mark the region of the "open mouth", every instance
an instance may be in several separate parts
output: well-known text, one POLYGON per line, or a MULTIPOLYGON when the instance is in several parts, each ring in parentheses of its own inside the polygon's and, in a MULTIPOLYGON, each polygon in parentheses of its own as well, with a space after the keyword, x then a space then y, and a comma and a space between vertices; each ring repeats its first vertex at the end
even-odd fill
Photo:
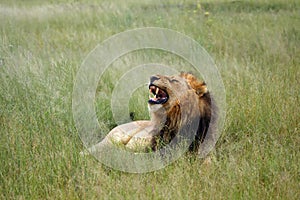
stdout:
POLYGON ((153 104, 163 104, 167 102, 168 100, 168 96, 167 92, 166 92, 162 89, 155 85, 151 84, 149 86, 149 99, 148 103, 153 104))

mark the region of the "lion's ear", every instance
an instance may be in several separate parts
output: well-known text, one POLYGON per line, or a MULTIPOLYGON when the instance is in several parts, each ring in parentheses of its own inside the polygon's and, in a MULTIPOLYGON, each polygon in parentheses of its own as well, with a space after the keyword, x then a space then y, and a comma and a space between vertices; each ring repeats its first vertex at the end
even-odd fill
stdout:
POLYGON ((197 82, 191 82, 189 83, 193 89, 194 89, 196 94, 200 97, 207 93, 208 91, 207 87, 205 83, 206 82, 199 81, 195 81, 197 82))
POLYGON ((196 77, 190 73, 185 73, 183 72, 179 75, 184 78, 185 78, 187 82, 195 91, 195 93, 201 97, 202 96, 206 93, 208 92, 207 87, 205 83, 206 82, 200 81, 198 81, 196 77))
POLYGON ((197 86, 199 87, 196 87, 195 92, 196 90, 196 94, 200 96, 200 97, 207 93, 208 91, 206 84, 203 82, 199 82, 201 83, 197 86))

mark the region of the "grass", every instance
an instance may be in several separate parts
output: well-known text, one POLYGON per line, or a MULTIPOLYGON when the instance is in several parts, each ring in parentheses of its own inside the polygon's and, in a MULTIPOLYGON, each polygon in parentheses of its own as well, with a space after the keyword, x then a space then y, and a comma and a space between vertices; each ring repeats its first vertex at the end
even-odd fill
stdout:
MULTIPOLYGON (((166 1, 143 1, 133 0, 120 2, 114 1, 80 1, 65 0, 44 2, 32 0, 28 1, 15 1, 1 0, 0 5, 0 139, 0 199, 7 199, 299 199, 300 195, 300 116, 300 55, 300 38, 299 1, 293 0, 201 1, 201 7, 197 6, 197 1, 186 0, 166 1), (129 174, 105 167, 91 157, 82 157, 78 154, 83 148, 72 118, 72 97, 73 83, 77 71, 85 57, 96 45, 115 33, 134 28, 156 26, 176 30, 194 38, 212 55, 223 79, 227 95, 227 116, 224 129, 218 142, 210 164, 202 164, 202 160, 198 159, 191 155, 187 155, 161 170, 143 174, 129 174), (209 16, 204 15, 205 11, 209 12, 209 16)), ((115 125, 110 111, 107 107, 114 84, 111 74, 107 72, 105 81, 99 84, 96 100, 97 115, 106 131, 115 125)), ((142 61, 161 62, 163 56, 163 61, 180 66, 180 61, 173 57, 156 52, 150 52, 151 56, 144 57, 138 53, 131 55, 137 59, 124 57, 114 63, 114 70, 123 65, 122 71, 133 63, 138 65, 142 61)), ((136 105, 130 104, 131 111, 143 111, 136 114, 137 119, 147 118, 143 89, 138 89, 132 96, 138 100, 136 105)))

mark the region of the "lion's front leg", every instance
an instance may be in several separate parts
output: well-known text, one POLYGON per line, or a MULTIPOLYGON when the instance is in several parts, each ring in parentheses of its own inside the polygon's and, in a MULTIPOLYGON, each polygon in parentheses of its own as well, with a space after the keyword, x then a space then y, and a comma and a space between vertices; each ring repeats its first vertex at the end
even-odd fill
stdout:
POLYGON ((109 133, 102 141, 87 150, 91 153, 100 152, 101 149, 118 147, 116 148, 123 148, 135 152, 144 152, 148 151, 152 149, 153 143, 153 139, 159 132, 153 123, 150 121, 143 120, 145 121, 136 121, 125 124, 120 125, 111 130, 109 133))

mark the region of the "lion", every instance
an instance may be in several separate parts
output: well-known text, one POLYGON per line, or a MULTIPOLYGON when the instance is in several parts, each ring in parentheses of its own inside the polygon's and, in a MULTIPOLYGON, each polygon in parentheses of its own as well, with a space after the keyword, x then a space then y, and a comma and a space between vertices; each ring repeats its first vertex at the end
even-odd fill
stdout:
POLYGON ((120 125, 111 130, 104 140, 99 144, 104 145, 110 144, 123 147, 134 152, 143 152, 156 151, 169 144, 174 140, 178 140, 178 137, 190 137, 191 141, 188 147, 190 151, 197 152, 201 144, 207 137, 212 139, 213 133, 213 127, 215 122, 216 116, 212 98, 205 82, 198 80, 193 74, 183 72, 178 75, 169 76, 159 75, 150 76, 148 108, 149 108, 150 120, 145 120, 135 121, 120 125))

